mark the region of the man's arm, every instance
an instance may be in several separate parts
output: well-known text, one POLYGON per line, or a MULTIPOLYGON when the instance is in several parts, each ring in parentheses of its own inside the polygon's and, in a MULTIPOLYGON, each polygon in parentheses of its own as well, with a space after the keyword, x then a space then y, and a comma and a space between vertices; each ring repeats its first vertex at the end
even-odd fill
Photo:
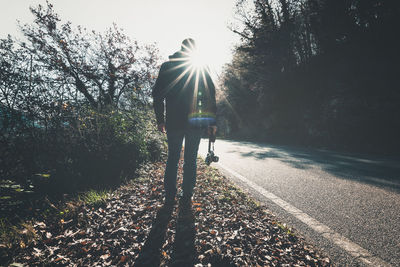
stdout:
POLYGON ((153 88, 152 92, 153 102, 153 107, 155 112, 158 128, 161 132, 165 132, 165 125, 164 102, 165 96, 164 92, 165 86, 165 64, 162 64, 154 87, 153 88))

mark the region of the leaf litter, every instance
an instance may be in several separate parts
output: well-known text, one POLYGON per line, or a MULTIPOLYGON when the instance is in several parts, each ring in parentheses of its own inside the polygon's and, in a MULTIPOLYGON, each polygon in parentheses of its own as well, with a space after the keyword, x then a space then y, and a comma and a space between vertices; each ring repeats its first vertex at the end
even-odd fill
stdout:
MULTIPOLYGON (((138 178, 130 181, 111 193, 109 199, 100 207, 81 205, 66 220, 52 220, 35 222, 34 227, 39 236, 37 240, 27 246, 21 246, 12 259, 13 264, 22 264, 26 266, 45 265, 74 266, 247 266, 331 266, 330 259, 306 242, 291 229, 279 223, 271 213, 263 206, 259 205, 250 198, 216 170, 205 165, 203 160, 199 159, 195 192, 191 203, 184 203, 177 198, 175 204, 171 207, 163 206, 164 195, 163 188, 163 175, 165 164, 160 162, 144 165, 138 173, 138 178)), ((182 163, 177 175, 182 178, 182 163)), ((179 189, 183 181, 180 177, 178 183, 179 189)))

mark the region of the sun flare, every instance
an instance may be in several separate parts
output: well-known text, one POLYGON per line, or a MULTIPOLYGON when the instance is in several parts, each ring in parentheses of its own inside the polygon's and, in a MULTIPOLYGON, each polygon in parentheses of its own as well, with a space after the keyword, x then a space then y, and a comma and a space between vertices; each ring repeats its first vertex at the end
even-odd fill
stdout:
POLYGON ((202 71, 200 70, 214 71, 219 62, 218 62, 217 58, 213 56, 213 50, 204 46, 200 44, 200 46, 196 40, 196 44, 192 43, 188 43, 188 44, 184 46, 186 51, 184 53, 186 54, 188 62, 189 67, 194 71, 202 71))
POLYGON ((190 55, 190 63, 193 67, 198 68, 202 68, 206 67, 209 63, 206 58, 205 56, 198 52, 200 51, 196 49, 197 50, 192 51, 190 55))

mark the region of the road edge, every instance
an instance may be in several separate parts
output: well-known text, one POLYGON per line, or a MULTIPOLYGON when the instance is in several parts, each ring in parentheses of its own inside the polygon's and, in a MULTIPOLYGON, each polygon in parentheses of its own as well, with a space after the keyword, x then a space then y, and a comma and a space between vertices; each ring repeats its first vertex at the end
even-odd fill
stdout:
POLYGON ((348 253, 361 263, 367 266, 392 266, 392 265, 380 258, 371 254, 367 250, 323 224, 302 211, 298 209, 269 191, 256 184, 228 167, 220 163, 215 164, 226 172, 239 180, 283 209, 291 215, 309 227, 314 231, 320 234, 320 235, 348 253))

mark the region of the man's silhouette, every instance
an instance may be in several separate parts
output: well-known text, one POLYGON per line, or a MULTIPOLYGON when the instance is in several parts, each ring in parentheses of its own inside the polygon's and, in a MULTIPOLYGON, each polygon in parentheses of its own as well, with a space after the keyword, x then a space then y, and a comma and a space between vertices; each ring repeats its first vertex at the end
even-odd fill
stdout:
POLYGON ((196 161, 198 148, 203 130, 208 128, 208 134, 216 135, 216 124, 215 117, 216 111, 215 88, 207 67, 194 66, 191 57, 196 48, 194 40, 189 38, 182 42, 181 50, 169 57, 169 61, 163 63, 160 69, 159 75, 153 90, 153 101, 158 127, 161 132, 167 132, 168 146, 168 157, 167 164, 164 176, 165 200, 167 204, 173 204, 176 193, 176 182, 178 166, 183 139, 185 138, 183 186, 182 184, 183 193, 182 200, 190 201, 191 199, 196 180, 196 161), (164 99, 166 107, 166 114, 164 114, 164 99))

